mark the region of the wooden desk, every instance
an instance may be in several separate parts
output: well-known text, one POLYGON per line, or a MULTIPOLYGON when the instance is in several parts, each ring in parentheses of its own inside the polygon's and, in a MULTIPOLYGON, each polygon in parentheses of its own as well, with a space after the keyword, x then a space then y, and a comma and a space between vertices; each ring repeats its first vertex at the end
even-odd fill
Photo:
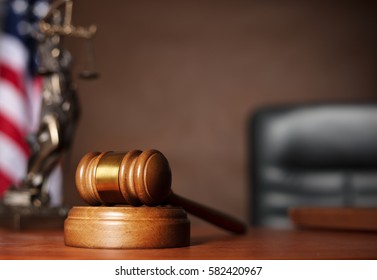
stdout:
POLYGON ((63 231, 39 231, 17 232, 0 229, 0 259, 125 259, 377 259, 377 232, 332 231, 312 230, 291 230, 251 229, 245 236, 235 236, 209 226, 198 229, 192 229, 191 247, 166 249, 122 250, 94 249, 88 249, 68 247, 63 244, 63 231))

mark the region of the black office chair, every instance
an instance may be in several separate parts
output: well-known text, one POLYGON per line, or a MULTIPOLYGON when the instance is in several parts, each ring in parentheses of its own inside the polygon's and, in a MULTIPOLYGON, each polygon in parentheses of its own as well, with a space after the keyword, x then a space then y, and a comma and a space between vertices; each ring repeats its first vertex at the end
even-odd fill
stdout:
POLYGON ((342 207, 347 206, 377 206, 377 105, 352 105, 338 104, 330 105, 283 106, 262 109, 255 113, 249 125, 249 142, 251 141, 250 157, 251 191, 251 224, 256 226, 277 227, 290 227, 291 223, 286 212, 289 207, 304 206, 342 207))

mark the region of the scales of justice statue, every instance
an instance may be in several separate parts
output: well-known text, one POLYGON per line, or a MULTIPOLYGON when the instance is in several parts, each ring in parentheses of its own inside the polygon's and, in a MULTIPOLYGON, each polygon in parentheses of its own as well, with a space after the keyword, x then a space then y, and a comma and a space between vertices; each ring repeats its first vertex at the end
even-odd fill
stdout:
POLYGON ((96 32, 96 26, 92 25, 88 27, 73 26, 72 21, 72 0, 58 0, 52 4, 47 14, 39 23, 39 29, 34 36, 38 42, 38 48, 40 64, 39 71, 43 77, 42 96, 42 107, 39 127, 36 133, 32 136, 31 147, 32 153, 28 161, 28 166, 26 174, 19 186, 11 186, 5 195, 0 210, 0 223, 11 228, 20 229, 34 227, 38 228, 43 227, 62 226, 68 210, 65 206, 49 206, 51 187, 48 178, 61 161, 63 156, 69 149, 72 142, 75 129, 79 116, 79 102, 71 75, 72 59, 71 53, 62 47, 63 36, 83 38, 87 41, 87 69, 80 73, 80 77, 86 79, 97 79, 98 75, 94 70, 94 61, 91 49, 91 40, 96 32))

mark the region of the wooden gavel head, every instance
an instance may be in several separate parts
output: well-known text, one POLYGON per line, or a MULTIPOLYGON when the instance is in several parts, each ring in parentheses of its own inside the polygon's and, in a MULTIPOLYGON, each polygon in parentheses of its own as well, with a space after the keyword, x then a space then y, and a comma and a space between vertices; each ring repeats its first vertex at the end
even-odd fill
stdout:
POLYGON ((79 163, 76 173, 76 186, 80 195, 84 201, 91 205, 105 205, 126 204, 134 206, 144 205, 153 206, 163 204, 168 198, 171 192, 171 182, 172 178, 169 163, 163 154, 156 150, 148 150, 143 152, 139 150, 135 150, 127 152, 115 152, 89 153, 84 156, 79 163))

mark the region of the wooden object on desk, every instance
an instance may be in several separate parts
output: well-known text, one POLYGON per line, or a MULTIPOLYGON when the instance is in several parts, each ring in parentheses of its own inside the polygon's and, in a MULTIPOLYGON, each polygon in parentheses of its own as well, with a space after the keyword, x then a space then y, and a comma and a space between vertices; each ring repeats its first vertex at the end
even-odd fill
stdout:
POLYGON ((78 166, 76 174, 76 186, 82 198, 89 204, 93 206, 100 205, 108 205, 123 204, 135 206, 145 205, 150 206, 155 206, 163 204, 171 204, 182 207, 187 211, 205 220, 222 228, 238 234, 246 233, 246 225, 220 212, 181 197, 173 193, 171 189, 172 176, 168 161, 162 153, 156 150, 147 150, 143 152, 138 150, 134 150, 127 152, 115 152, 89 153, 84 156, 78 166))
POLYGON ((64 230, 65 234, 65 244, 69 246, 91 248, 111 248, 120 249, 143 248, 164 248, 189 246, 190 242, 190 223, 184 210, 180 207, 166 206, 149 207, 147 206, 136 207, 128 206, 113 207, 99 206, 92 206, 88 207, 75 207, 70 210, 68 217, 65 222, 64 230))
POLYGON ((64 227, 65 244, 69 246, 91 248, 164 248, 188 246, 190 241, 190 227, 186 213, 183 208, 212 223, 235 233, 243 233, 247 230, 243 224, 224 214, 178 196, 171 191, 171 172, 169 164, 163 154, 155 150, 140 151, 136 150, 124 153, 109 152, 99 153, 89 153, 83 157, 78 166, 76 173, 76 186, 82 198, 92 206, 84 207, 75 207, 70 211, 64 227))
POLYGON ((289 210, 290 217, 295 225, 301 227, 314 228, 331 229, 354 230, 377 231, 377 208, 353 208, 349 207, 343 208, 325 208, 305 207, 300 208, 293 208, 289 210))

